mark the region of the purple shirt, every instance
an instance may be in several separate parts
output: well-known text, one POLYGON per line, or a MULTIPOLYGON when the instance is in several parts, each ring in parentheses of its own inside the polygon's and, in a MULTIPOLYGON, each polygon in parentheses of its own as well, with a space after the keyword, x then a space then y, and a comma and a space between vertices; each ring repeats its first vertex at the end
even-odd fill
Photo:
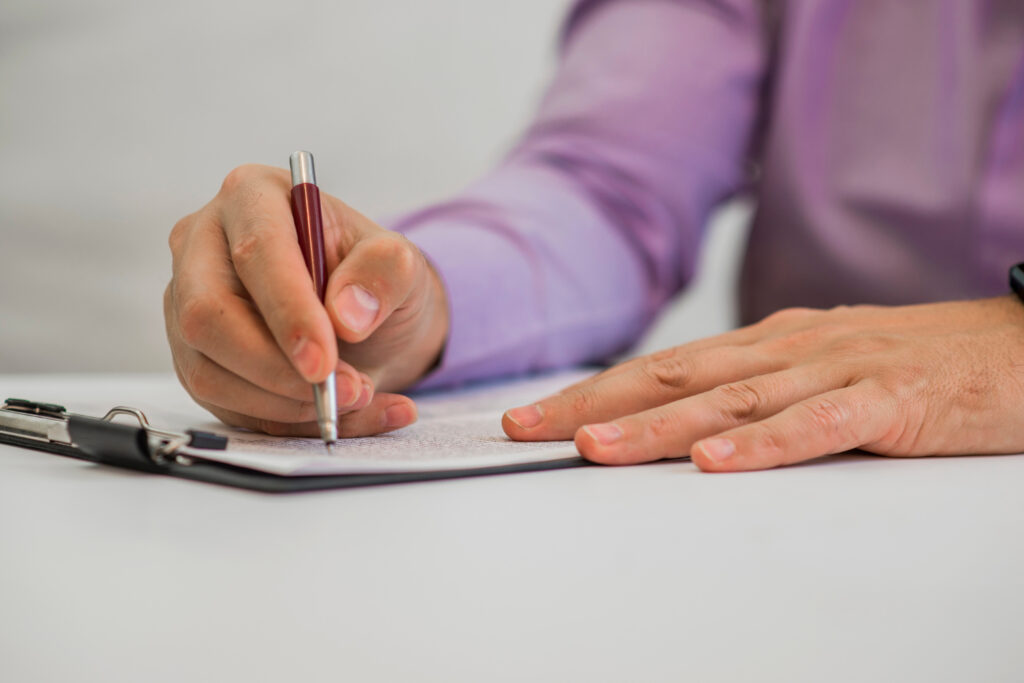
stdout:
POLYGON ((451 332, 440 368, 424 382, 428 386, 575 364, 608 357, 629 347, 667 300, 690 281, 709 213, 736 192, 752 192, 758 203, 743 269, 740 300, 743 322, 752 322, 781 307, 864 303, 897 304, 986 296, 1006 292, 1006 268, 1024 258, 1024 1, 1012 0, 586 0, 575 5, 567 24, 558 72, 525 136, 496 169, 456 198, 405 217, 393 225, 420 246, 441 273, 451 301, 451 332))

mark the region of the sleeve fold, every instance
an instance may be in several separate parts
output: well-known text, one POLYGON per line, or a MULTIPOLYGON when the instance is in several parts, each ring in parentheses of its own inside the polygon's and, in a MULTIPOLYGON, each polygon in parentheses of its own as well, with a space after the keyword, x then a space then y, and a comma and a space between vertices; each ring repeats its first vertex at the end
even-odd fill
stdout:
POLYGON ((450 298, 451 328, 441 364, 419 386, 444 386, 487 377, 519 374, 605 359, 631 346, 663 305, 691 279, 707 218, 716 205, 745 186, 749 147, 756 125, 766 52, 757 3, 702 0, 606 0, 577 3, 568 20, 557 73, 525 135, 496 169, 453 199, 402 217, 390 225, 416 243, 438 269, 450 298))

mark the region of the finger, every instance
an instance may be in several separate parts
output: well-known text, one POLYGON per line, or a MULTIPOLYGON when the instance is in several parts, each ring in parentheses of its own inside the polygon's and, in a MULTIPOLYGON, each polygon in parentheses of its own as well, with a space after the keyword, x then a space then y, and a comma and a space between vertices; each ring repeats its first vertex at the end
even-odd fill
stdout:
MULTIPOLYGON (((355 243, 337 269, 332 273, 328 283, 326 299, 337 336, 346 342, 357 343, 369 337, 383 321, 387 319, 408 300, 413 292, 427 285, 425 263, 417 249, 402 235, 377 228, 375 233, 355 243)), ((392 319, 392 324, 402 324, 400 319, 392 319)))
MULTIPOLYGON (((399 429, 414 423, 418 417, 415 403, 407 397, 395 394, 377 394, 364 409, 338 416, 338 430, 339 438, 352 438, 377 435, 399 429)), ((291 423, 270 420, 263 420, 211 405, 202 406, 226 424, 276 436, 302 437, 317 438, 321 435, 317 422, 291 423)))
POLYGON ((229 410, 257 419, 271 419, 295 424, 316 419, 311 388, 307 400, 297 400, 268 392, 223 369, 194 350, 187 349, 183 354, 175 358, 174 367, 182 385, 194 400, 209 409, 212 407, 229 410))
POLYGON ((814 309, 791 308, 778 311, 755 324, 746 326, 711 337, 702 338, 670 349, 666 349, 647 356, 632 358, 573 384, 558 392, 560 394, 588 386, 593 383, 617 375, 635 371, 642 364, 651 360, 657 361, 670 358, 677 354, 686 354, 724 346, 746 346, 773 338, 784 337, 787 332, 803 330, 817 325, 821 312, 814 309))
MULTIPOLYGON (((304 397, 297 399, 269 392, 230 372, 196 351, 185 348, 175 356, 175 369, 182 384, 195 400, 227 409, 256 418, 290 423, 312 421, 316 419, 312 385, 306 383, 304 397)), ((366 406, 372 397, 372 390, 365 397, 361 381, 358 394, 351 394, 351 388, 347 382, 342 383, 338 391, 338 410, 344 413, 366 406)))
POLYGON ((764 469, 803 461, 831 454, 840 453, 877 440, 894 426, 898 419, 898 405, 891 395, 865 381, 850 387, 834 390, 802 401, 765 420, 729 430, 695 444, 691 451, 692 460, 704 471, 735 471, 764 469))
POLYGON ((369 376, 364 373, 359 373, 361 389, 360 394, 355 404, 349 407, 348 410, 353 411, 364 409, 373 399, 375 394, 375 389, 373 381, 369 376))
POLYGON ((590 461, 612 465, 632 464, 687 456, 696 441, 731 428, 768 417, 802 400, 846 384, 846 374, 836 367, 822 364, 805 366, 750 378, 722 385, 703 393, 659 406, 606 423, 586 425, 576 432, 575 441, 579 452, 590 461))
POLYGON ((329 317, 313 287, 299 247, 291 213, 287 175, 280 169, 241 167, 226 177, 221 200, 222 223, 234 269, 259 311, 277 344, 304 379, 310 382, 323 381, 337 365, 337 344, 329 317))
POLYGON ((782 356, 770 356, 751 346, 723 346, 690 353, 680 351, 648 357, 633 365, 631 370, 609 375, 592 383, 546 399, 536 404, 510 410, 503 416, 503 427, 510 438, 524 441, 570 439, 581 425, 605 422, 706 391, 718 385, 778 370, 786 366, 782 356))
POLYGON ((727 346, 744 347, 765 339, 767 332, 764 326, 750 325, 726 332, 715 336, 698 339, 672 348, 659 351, 649 355, 635 357, 613 366, 562 389, 559 394, 585 387, 595 382, 613 377, 617 375, 635 372, 645 363, 666 361, 679 356, 727 346))
MULTIPOLYGON (((299 400, 307 400, 310 382, 303 378, 278 346, 265 322, 251 303, 241 295, 243 290, 225 256, 228 250, 226 238, 218 226, 193 228, 175 260, 175 275, 168 293, 171 298, 167 307, 168 335, 179 335, 183 342, 224 368, 269 392, 299 400)), ((357 372, 345 363, 337 368, 339 393, 357 397, 361 390, 361 383, 357 372)))
POLYGON ((375 396, 365 408, 339 416, 338 433, 341 438, 350 438, 375 435, 392 431, 408 426, 416 422, 418 415, 415 403, 406 396, 381 392, 375 396))

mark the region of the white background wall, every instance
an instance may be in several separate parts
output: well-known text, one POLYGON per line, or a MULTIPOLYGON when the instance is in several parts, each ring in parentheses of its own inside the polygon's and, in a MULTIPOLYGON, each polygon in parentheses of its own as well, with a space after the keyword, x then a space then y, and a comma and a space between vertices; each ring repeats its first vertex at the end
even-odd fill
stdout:
MULTIPOLYGON (((286 166, 289 152, 304 147, 317 153, 320 185, 373 217, 410 209, 458 190, 494 162, 527 122, 555 61, 555 37, 568 0, 449 0, 384 2, 377 0, 213 2, 209 0, 5 0, 0 5, 0 372, 63 370, 169 370, 160 299, 171 268, 165 239, 174 221, 209 201, 227 170, 246 161, 286 166)), ((743 232, 741 207, 717 223, 697 289, 658 326, 645 348, 664 346, 724 328, 732 320, 731 280, 743 232)))

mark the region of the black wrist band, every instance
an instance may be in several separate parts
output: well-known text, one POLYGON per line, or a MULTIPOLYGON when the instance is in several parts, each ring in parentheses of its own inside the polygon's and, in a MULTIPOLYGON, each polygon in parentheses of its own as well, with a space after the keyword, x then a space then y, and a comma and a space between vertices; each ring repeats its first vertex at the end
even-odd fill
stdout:
POLYGON ((1024 263, 1018 263, 1010 268, 1009 273, 1009 282, 1011 290, 1024 302, 1024 263))

